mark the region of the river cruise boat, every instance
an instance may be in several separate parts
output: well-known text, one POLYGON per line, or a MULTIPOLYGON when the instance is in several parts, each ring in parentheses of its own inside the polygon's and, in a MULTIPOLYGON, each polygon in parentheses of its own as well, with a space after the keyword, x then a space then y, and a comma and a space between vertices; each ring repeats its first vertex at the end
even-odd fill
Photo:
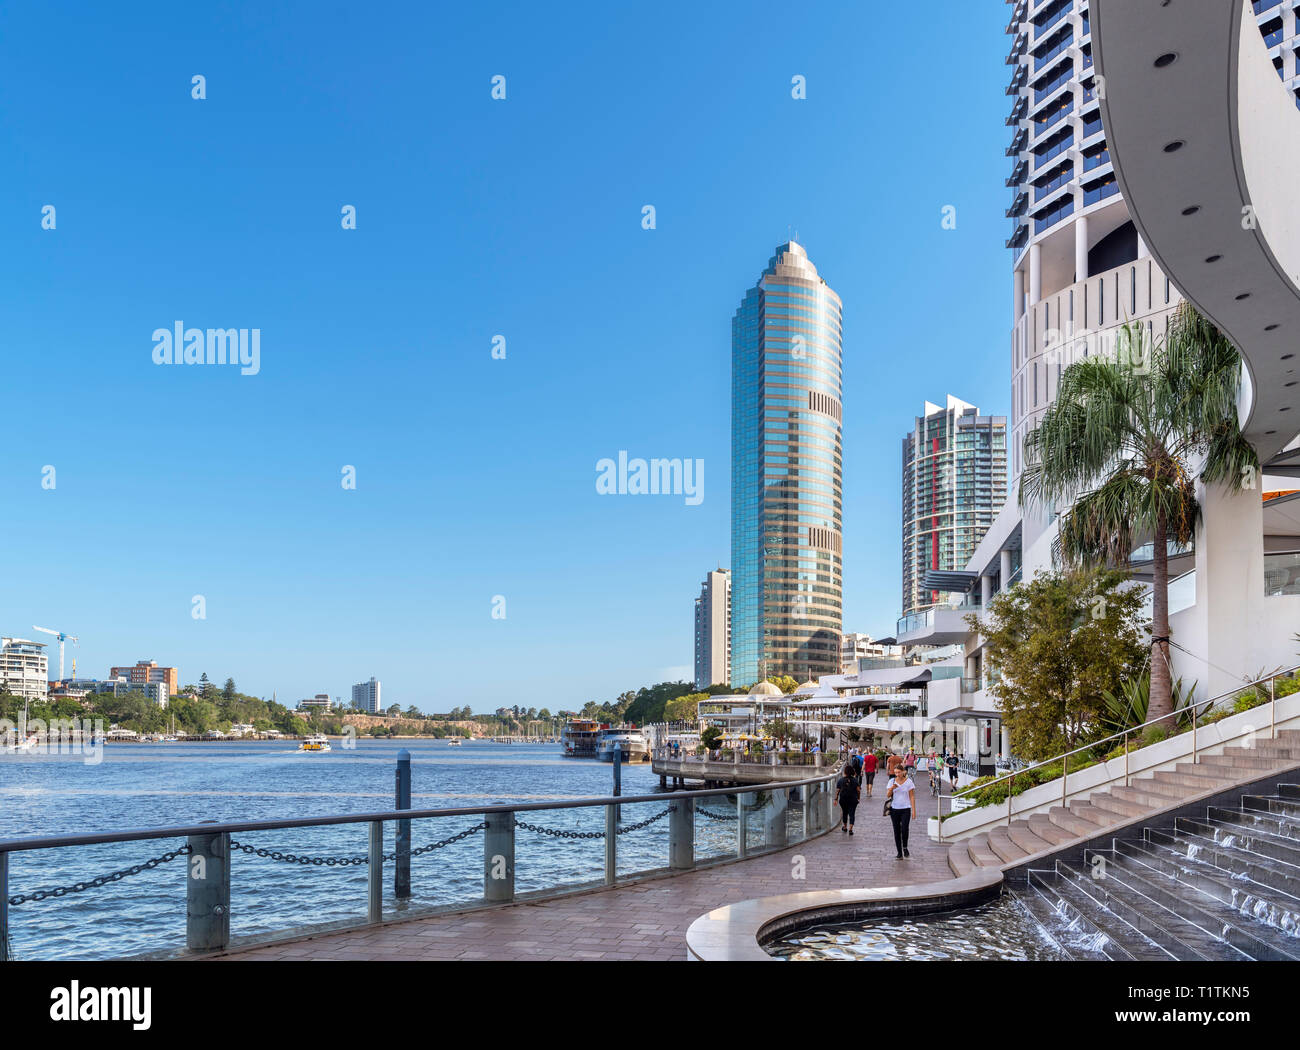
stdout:
POLYGON ((561 732, 561 740, 564 755, 568 757, 580 757, 591 758, 596 756, 596 750, 602 731, 608 729, 608 725, 591 719, 570 719, 561 732))
POLYGON ((616 727, 602 730, 596 746, 596 758, 601 761, 613 762, 615 748, 622 751, 621 761, 630 763, 635 762, 649 762, 651 757, 649 741, 643 731, 630 727, 616 727))
POLYGON ((332 750, 327 738, 324 735, 318 734, 306 738, 302 741, 298 749, 301 752, 328 752, 332 750))

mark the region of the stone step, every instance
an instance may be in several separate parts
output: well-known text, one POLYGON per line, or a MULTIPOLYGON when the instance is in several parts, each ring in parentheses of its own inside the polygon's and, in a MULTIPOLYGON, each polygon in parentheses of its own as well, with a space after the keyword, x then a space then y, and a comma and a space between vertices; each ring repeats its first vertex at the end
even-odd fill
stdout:
POLYGON ((1230 749, 1222 754, 1197 757, 1196 764, 1203 768, 1228 771, 1230 775, 1240 774, 1237 779, 1243 779, 1252 772, 1272 769, 1281 764, 1270 757, 1251 752, 1230 749))
POLYGON ((1136 783, 1129 787, 1120 786, 1110 789, 1111 797, 1140 806, 1147 810, 1155 810, 1162 809, 1178 804, 1186 796, 1182 794, 1174 795, 1159 793, 1150 788, 1136 783))
POLYGON ((1027 855, 1032 855, 1051 849, 1053 842, 1037 834, 1026 820, 1014 820, 1006 830, 1011 841, 1027 855))
POLYGON ((1055 824, 1073 837, 1077 837, 1091 834, 1097 830, 1098 826, 1090 821, 1072 813, 1063 806, 1051 807, 1047 815, 1051 822, 1055 824))
POLYGON ((970 855, 967 842, 963 840, 952 844, 948 850, 948 865, 954 876, 959 877, 972 873, 977 867, 970 855))
POLYGON ((1127 787, 1135 789, 1147 795, 1175 799, 1181 799, 1195 793, 1184 786, 1175 784, 1146 777, 1132 779, 1128 785, 1116 785, 1116 787, 1127 787))
POLYGON ((1067 806, 1070 815, 1085 821, 1093 825, 1094 830, 1110 826, 1115 823, 1115 814, 1100 809, 1090 802, 1072 802, 1067 806))
POLYGON ((983 867, 1001 867, 1003 861, 990 848, 988 833, 981 833, 966 840, 968 854, 975 865, 983 867))
POLYGON ((1111 822, 1118 823, 1135 817, 1139 817, 1150 811, 1153 807, 1149 805, 1141 804, 1116 797, 1113 793, 1103 791, 1089 796, 1088 802, 1096 809, 1109 812, 1114 815, 1111 822))
POLYGON ((1069 841, 1078 836, 1053 822, 1047 814, 1033 814, 1028 819, 1029 826, 1035 835, 1054 845, 1069 841))
POLYGON ((1153 774, 1152 778, 1155 783, 1162 783, 1184 789, 1188 795, 1195 795, 1228 784, 1228 779, 1207 769, 1202 769, 1194 765, 1186 771, 1160 771, 1153 774))
POLYGON ((1029 855, 1028 851, 1021 849, 1011 838, 1006 828, 999 827, 991 830, 988 834, 988 841, 989 849, 1004 863, 1010 863, 1024 858, 1029 855))

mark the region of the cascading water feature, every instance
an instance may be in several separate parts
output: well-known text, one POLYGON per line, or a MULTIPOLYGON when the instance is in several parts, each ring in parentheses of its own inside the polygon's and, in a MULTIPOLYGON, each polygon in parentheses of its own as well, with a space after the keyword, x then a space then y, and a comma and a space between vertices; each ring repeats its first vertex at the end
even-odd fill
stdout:
POLYGON ((1085 849, 1082 862, 1057 859, 1051 868, 1029 870, 1027 890, 1016 891, 1028 910, 1070 957, 1133 960, 1178 959, 1300 959, 1300 785, 1281 784, 1276 795, 1242 797, 1238 810, 1208 805, 1204 817, 1176 818, 1171 826, 1145 827, 1138 838, 1115 839, 1110 849, 1085 849))

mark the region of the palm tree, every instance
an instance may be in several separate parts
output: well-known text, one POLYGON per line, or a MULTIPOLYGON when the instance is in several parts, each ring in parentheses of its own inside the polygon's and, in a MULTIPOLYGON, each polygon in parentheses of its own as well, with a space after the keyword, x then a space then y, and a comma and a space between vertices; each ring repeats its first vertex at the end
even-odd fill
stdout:
POLYGON ((1235 347, 1210 323, 1185 302, 1179 307, 1165 335, 1153 341, 1145 325, 1133 322, 1120 329, 1116 356, 1091 356, 1069 366, 1062 375, 1057 398, 1024 441, 1025 466, 1019 492, 1021 506, 1051 507, 1074 500, 1059 522, 1061 552, 1067 561, 1088 565, 1129 563, 1137 536, 1153 540, 1153 613, 1149 718, 1153 720, 1172 713, 1168 605, 1168 542, 1191 543, 1200 514, 1194 483, 1234 483, 1255 490, 1260 465, 1255 451, 1241 435, 1236 410, 1242 365, 1235 347))

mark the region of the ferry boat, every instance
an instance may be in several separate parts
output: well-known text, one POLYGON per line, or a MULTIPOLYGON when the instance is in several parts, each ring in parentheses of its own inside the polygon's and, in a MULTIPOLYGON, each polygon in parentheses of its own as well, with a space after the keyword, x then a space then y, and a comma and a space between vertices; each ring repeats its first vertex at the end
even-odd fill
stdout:
POLYGON ((596 749, 596 758, 601 761, 613 763, 614 749, 619 748, 622 753, 621 762, 650 762, 651 751, 648 739, 644 733, 634 727, 616 727, 602 730, 596 749))
POLYGON ((304 738, 297 751, 304 752, 328 752, 332 750, 327 738, 324 735, 318 734, 304 738))
POLYGON ((562 730, 561 737, 565 757, 595 757, 597 745, 602 731, 608 729, 608 725, 591 719, 576 718, 568 721, 562 730))

